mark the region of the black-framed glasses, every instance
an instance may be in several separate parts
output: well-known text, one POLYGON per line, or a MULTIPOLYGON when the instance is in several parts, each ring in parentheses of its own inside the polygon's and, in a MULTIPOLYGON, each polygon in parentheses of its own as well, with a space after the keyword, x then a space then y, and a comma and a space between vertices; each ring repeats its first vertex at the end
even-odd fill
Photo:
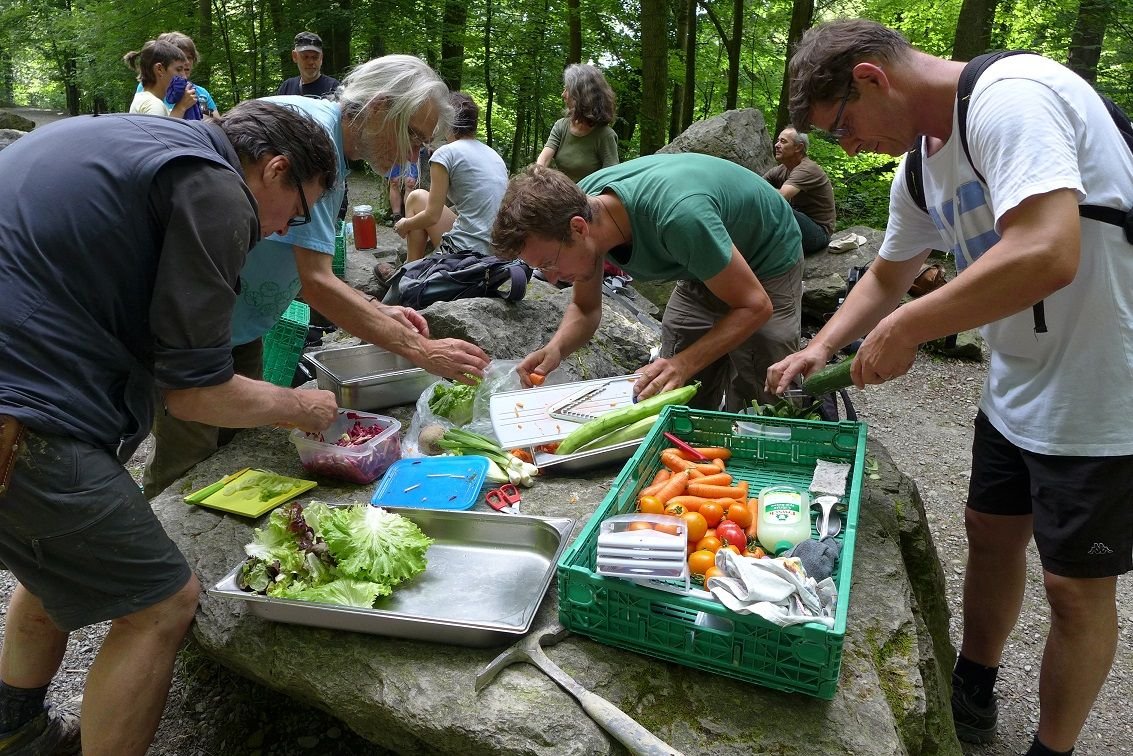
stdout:
POLYGON ((410 124, 407 123, 407 132, 411 147, 416 147, 418 150, 425 145, 430 143, 431 139, 430 136, 425 135, 410 124))
POLYGON ((310 223, 312 219, 309 206, 304 193, 302 185, 297 177, 293 177, 301 201, 303 212, 301 216, 294 216, 288 220, 288 226, 292 227, 304 225, 310 223))
POLYGON ((825 132, 836 139, 842 139, 850 135, 851 131, 849 128, 840 125, 842 121, 845 107, 853 92, 852 82, 847 88, 846 92, 841 100, 833 122, 830 128, 825 132))

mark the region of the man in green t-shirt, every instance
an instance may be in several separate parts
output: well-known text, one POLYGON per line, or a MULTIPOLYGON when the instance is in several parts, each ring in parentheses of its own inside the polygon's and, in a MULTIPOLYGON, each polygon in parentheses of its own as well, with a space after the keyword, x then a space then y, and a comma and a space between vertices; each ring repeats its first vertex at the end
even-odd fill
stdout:
POLYGON ((634 392, 641 400, 699 379, 703 385, 691 405, 717 410, 726 395, 725 409, 736 412, 754 400, 774 401, 763 385, 767 367, 793 351, 800 338, 802 277, 801 236, 789 205, 771 186, 742 166, 711 156, 691 153, 646 156, 590 174, 576 186, 563 173, 533 165, 509 183, 493 228, 492 243, 500 257, 519 258, 542 271, 547 280, 573 282, 573 300, 550 343, 523 359, 518 369, 525 384, 530 373, 546 375, 591 338, 601 321, 603 262, 608 258, 639 280, 678 280, 663 317, 661 358, 641 368, 634 392))

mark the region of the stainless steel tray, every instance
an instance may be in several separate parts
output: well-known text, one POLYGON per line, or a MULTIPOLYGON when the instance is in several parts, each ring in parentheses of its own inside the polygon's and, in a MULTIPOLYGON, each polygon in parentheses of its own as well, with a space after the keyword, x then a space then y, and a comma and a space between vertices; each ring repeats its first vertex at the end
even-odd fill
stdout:
POLYGON ((240 564, 208 591, 210 596, 246 601, 250 612, 267 620, 482 648, 510 643, 529 631, 535 615, 555 573, 555 566, 574 524, 570 518, 547 518, 489 513, 389 508, 415 522, 435 543, 428 549, 426 572, 398 586, 372 610, 269 597, 242 591, 235 583, 240 564))
POLYGON ((423 390, 437 379, 422 369, 415 366, 405 358, 370 344, 321 350, 305 354, 303 358, 314 368, 319 389, 334 391, 340 406, 366 411, 416 402, 423 390))
POLYGON ((541 473, 568 473, 583 472, 609 465, 623 462, 631 457, 643 440, 639 439, 600 449, 568 455, 558 455, 535 452, 534 461, 541 473))

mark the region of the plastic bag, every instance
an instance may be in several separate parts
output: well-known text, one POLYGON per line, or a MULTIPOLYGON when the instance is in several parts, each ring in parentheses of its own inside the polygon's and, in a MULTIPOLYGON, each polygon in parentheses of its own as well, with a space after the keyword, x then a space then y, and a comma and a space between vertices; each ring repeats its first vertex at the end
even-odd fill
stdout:
POLYGON ((446 418, 434 414, 429 407, 429 402, 435 389, 441 385, 451 385, 449 381, 439 380, 429 385, 423 392, 418 399, 413 417, 407 430, 402 436, 401 449, 403 458, 426 456, 419 448, 418 440, 421 430, 428 426, 437 425, 447 430, 456 426, 446 418))

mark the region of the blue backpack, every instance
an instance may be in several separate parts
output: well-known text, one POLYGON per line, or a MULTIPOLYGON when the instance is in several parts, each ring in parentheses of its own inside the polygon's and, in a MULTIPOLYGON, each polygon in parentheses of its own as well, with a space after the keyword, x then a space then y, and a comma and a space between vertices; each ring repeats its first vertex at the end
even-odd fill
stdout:
MULTIPOLYGON (((1029 51, 1017 50, 987 53, 976 57, 965 65, 958 84, 957 99, 957 114, 959 135, 965 156, 979 180, 986 185, 987 181, 971 159, 966 130, 966 119, 971 95, 978 78, 988 66, 1003 58, 1021 54, 1034 54, 1029 51)), ((922 156, 925 140, 921 136, 916 147, 908 153, 905 164, 905 180, 910 195, 916 205, 923 211, 927 212, 923 181, 922 156)), ((1133 245, 1133 209, 1125 210, 1097 205, 1079 204, 1079 216, 1122 227, 1127 240, 1133 245)), ((1133 153, 1133 124, 1128 116, 1109 98, 1097 92, 1131 153, 1133 153)), ((1033 306, 1033 313, 1036 333, 1047 332, 1042 300, 1033 306)))

